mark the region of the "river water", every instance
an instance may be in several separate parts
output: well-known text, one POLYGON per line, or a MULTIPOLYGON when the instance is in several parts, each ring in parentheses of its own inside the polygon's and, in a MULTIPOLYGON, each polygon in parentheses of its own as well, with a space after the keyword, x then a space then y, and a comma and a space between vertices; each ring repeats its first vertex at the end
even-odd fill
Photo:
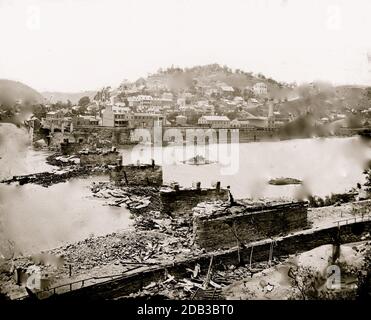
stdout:
MULTIPOLYGON (((195 148, 172 146, 164 147, 159 159, 163 166, 163 178, 165 183, 178 182, 183 186, 191 186, 198 182, 204 187, 208 187, 220 180, 223 186, 230 186, 233 195, 237 198, 253 197, 257 198, 261 197, 288 198, 296 197, 302 188, 300 185, 277 186, 267 184, 270 179, 285 177, 300 179, 304 182, 306 193, 323 197, 332 193, 339 193, 346 192, 355 187, 358 182, 363 183, 365 178, 363 171, 367 161, 371 159, 371 148, 358 137, 348 138, 302 139, 274 142, 258 142, 238 144, 233 147, 229 151, 220 153, 220 149, 226 146, 212 145, 208 147, 202 146, 195 148), (211 160, 223 160, 207 165, 195 165, 185 164, 184 161, 195 155, 201 155, 211 160), (227 152, 228 156, 220 156, 227 152)), ((132 152, 127 149, 123 151, 124 162, 136 162, 138 158, 143 162, 149 162, 151 158, 156 157, 156 150, 151 152, 150 147, 143 146, 141 152, 132 152)))
MULTIPOLYGON (((232 155, 238 160, 233 162, 234 171, 222 172, 227 167, 223 161, 199 166, 185 164, 181 161, 193 154, 203 154, 204 150, 186 151, 187 155, 181 159, 174 156, 184 151, 181 147, 169 146, 161 150, 145 147, 144 153, 151 151, 150 158, 157 154, 166 154, 163 158, 163 177, 166 184, 177 180, 182 186, 190 186, 199 180, 203 187, 210 186, 217 181, 221 181, 222 186, 230 186, 233 194, 236 198, 253 197, 295 197, 300 190, 301 186, 268 186, 267 181, 272 178, 289 177, 303 180, 307 191, 313 194, 323 196, 333 193, 344 192, 364 181, 362 172, 366 160, 371 158, 370 149, 356 137, 351 138, 307 139, 276 142, 257 142, 239 145, 232 155)), ((28 253, 52 248, 68 243, 84 239, 92 235, 101 235, 130 227, 132 223, 128 209, 104 206, 104 201, 92 197, 89 187, 93 180, 109 180, 106 176, 85 179, 75 179, 46 188, 35 185, 0 185, 0 254, 6 256, 10 239, 15 245, 17 252, 28 253)), ((4 135, 4 125, 0 125, 0 177, 39 172, 54 169, 44 163, 48 152, 34 151, 30 146, 25 133, 14 127, 7 127, 4 135)), ((135 162, 132 148, 122 149, 125 162, 135 162)), ((213 145, 208 155, 212 160, 218 153, 219 145, 213 145)))
MULTIPOLYGON (((21 186, 14 184, 8 185, 0 184, 0 255, 7 256, 11 253, 13 245, 8 244, 10 240, 15 246, 16 254, 25 254, 53 248, 69 243, 81 240, 93 235, 104 235, 122 229, 130 227, 132 221, 128 210, 124 208, 105 206, 105 200, 93 198, 89 187, 93 181, 109 181, 108 177, 99 177, 80 179, 73 179, 65 183, 56 184, 46 188, 41 186, 29 184, 21 186)), ((25 132, 10 125, 0 124, 0 179, 15 175, 27 174, 52 170, 56 168, 45 163, 48 152, 36 151, 30 147, 28 138, 25 132)))

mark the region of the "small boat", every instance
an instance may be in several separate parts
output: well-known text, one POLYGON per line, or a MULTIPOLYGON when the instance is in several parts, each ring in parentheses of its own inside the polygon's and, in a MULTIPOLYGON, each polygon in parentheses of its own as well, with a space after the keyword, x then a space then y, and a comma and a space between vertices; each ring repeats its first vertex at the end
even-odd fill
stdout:
POLYGON ((270 179, 268 183, 272 185, 293 185, 302 184, 302 181, 298 179, 286 177, 279 177, 281 178, 270 179))
POLYGON ((186 164, 197 165, 202 165, 209 164, 213 163, 213 162, 207 159, 201 155, 196 155, 196 156, 182 162, 186 164))

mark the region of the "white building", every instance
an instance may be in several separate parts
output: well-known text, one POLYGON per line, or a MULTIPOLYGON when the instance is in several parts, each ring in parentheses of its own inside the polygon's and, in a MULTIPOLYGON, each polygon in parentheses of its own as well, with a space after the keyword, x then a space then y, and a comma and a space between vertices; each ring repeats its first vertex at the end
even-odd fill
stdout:
POLYGON ((255 95, 266 95, 268 92, 268 88, 266 84, 262 82, 259 82, 254 85, 252 89, 255 95))
POLYGON ((266 117, 247 117, 243 119, 235 119, 231 121, 231 127, 238 128, 264 128, 268 127, 268 118, 266 117))
POLYGON ((141 128, 151 128, 157 123, 165 125, 166 121, 166 117, 160 114, 148 113, 138 113, 128 112, 126 108, 117 107, 108 105, 102 113, 102 126, 115 127, 141 128))
POLYGON ((214 128, 222 128, 229 127, 230 125, 230 120, 228 117, 224 116, 203 116, 199 118, 198 123, 199 125, 204 126, 208 126, 214 128))
POLYGON ((151 106, 153 102, 153 97, 148 95, 137 95, 139 96, 135 96, 129 97, 127 98, 129 105, 129 107, 144 106, 151 106))

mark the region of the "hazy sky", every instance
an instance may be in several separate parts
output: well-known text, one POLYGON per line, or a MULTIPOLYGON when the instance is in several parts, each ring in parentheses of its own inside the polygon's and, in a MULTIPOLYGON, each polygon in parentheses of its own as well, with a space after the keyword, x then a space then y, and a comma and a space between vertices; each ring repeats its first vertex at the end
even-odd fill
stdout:
POLYGON ((278 80, 299 82, 320 79, 338 83, 371 84, 371 56, 368 64, 367 52, 371 52, 371 0, 365 0, 166 0, 0 0, 0 77, 22 81, 38 90, 73 91, 96 89, 106 85, 116 86, 125 78, 132 80, 173 64, 181 67, 212 63, 226 64, 231 67, 268 75, 278 80))

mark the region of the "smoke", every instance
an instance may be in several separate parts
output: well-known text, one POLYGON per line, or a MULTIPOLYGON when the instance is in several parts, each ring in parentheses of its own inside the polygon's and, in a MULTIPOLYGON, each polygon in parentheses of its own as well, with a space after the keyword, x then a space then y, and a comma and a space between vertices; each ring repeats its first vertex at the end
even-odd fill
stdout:
POLYGON ((65 261, 64 257, 62 256, 57 256, 52 254, 46 253, 42 253, 38 254, 35 254, 31 256, 31 258, 34 264, 39 265, 50 265, 56 268, 62 267, 64 265, 65 261))
POLYGON ((18 172, 24 171, 25 163, 24 159, 26 156, 27 151, 30 144, 30 138, 26 128, 24 127, 18 127, 12 123, 0 123, 0 179, 3 179, 18 172))
MULTIPOLYGON (((0 180, 10 176, 16 171, 22 172, 24 168, 24 161, 22 161, 26 154, 30 141, 26 128, 17 127, 14 123, 0 123, 0 180)), ((10 259, 14 254, 14 243, 9 240, 8 229, 5 227, 4 218, 3 199, 4 195, 1 191, 0 194, 0 258, 10 259)))

